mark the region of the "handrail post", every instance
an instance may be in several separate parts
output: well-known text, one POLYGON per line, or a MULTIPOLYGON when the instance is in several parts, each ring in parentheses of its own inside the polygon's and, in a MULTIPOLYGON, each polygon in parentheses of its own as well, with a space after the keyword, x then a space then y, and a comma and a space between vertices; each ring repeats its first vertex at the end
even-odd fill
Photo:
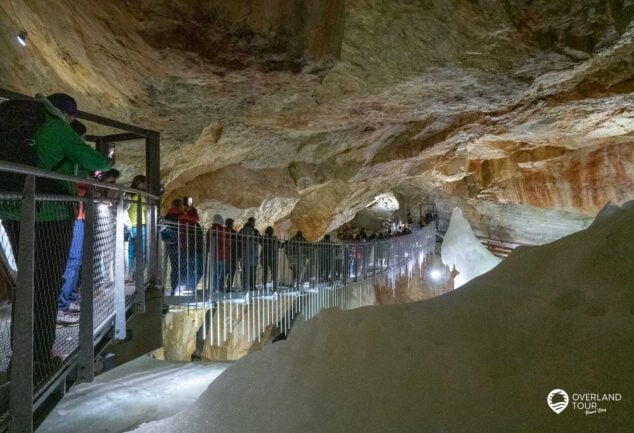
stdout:
MULTIPOLYGON (((158 285, 158 268, 159 264, 158 259, 158 244, 157 229, 158 217, 157 213, 160 206, 160 199, 155 200, 148 200, 148 213, 147 226, 148 248, 147 252, 148 264, 148 283, 152 286, 158 285)), ((146 184, 148 192, 155 196, 159 196, 161 191, 160 170, 160 133, 153 131, 146 136, 145 144, 146 156, 146 184)), ((144 312, 145 306, 142 307, 144 312)))
POLYGON ((95 232, 95 216, 94 187, 88 185, 84 203, 85 223, 82 259, 82 269, 80 307, 79 336, 78 371, 78 382, 91 382, 94 378, 94 264, 95 232))
POLYGON ((125 276, 124 233, 124 216, 126 211, 124 205, 123 195, 121 195, 118 201, 116 211, 115 234, 114 274, 114 286, 115 290, 114 295, 115 325, 115 340, 124 340, 126 337, 126 321, 125 276))
POLYGON ((143 220, 142 197, 139 193, 136 203, 131 204, 136 207, 137 212, 136 213, 137 217, 136 226, 137 235, 133 242, 135 243, 135 267, 134 271, 135 291, 135 304, 138 312, 144 312, 145 310, 144 270, 144 252, 143 248, 146 246, 143 242, 143 220))
POLYGON ((147 209, 147 223, 146 227, 147 233, 147 240, 146 244, 148 263, 148 284, 152 287, 156 287, 158 284, 158 274, 159 276, 158 267, 159 263, 158 258, 157 215, 157 205, 153 199, 149 199, 147 209))
POLYGON ((354 249, 354 264, 355 276, 354 280, 356 284, 358 282, 359 266, 359 262, 358 258, 359 254, 359 243, 360 242, 356 241, 354 249))
POLYGON ((33 349, 34 327, 34 280, 35 222, 36 209, 35 204, 35 178, 32 174, 26 177, 21 207, 19 244, 18 249, 18 269, 16 293, 14 298, 12 332, 13 339, 12 344, 13 353, 11 361, 10 404, 10 412, 12 419, 10 426, 10 433, 33 432, 33 349))
POLYGON ((379 242, 375 241, 372 246, 372 258, 373 266, 372 275, 373 279, 376 275, 377 257, 377 246, 379 242))

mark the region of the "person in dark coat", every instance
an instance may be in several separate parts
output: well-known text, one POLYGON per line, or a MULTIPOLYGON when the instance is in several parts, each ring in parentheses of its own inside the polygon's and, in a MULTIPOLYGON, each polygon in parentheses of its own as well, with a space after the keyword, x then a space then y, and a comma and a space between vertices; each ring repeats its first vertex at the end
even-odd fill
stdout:
POLYGON ((323 239, 319 243, 318 247, 319 255, 319 281, 321 282, 328 281, 329 279, 333 264, 335 259, 334 256, 335 251, 331 242, 331 238, 329 234, 326 234, 323 239))
POLYGON ((195 291, 200 280, 203 274, 203 263, 204 241, 202 228, 199 223, 199 218, 197 210, 192 206, 187 206, 184 210, 184 214, 179 217, 179 222, 184 225, 185 235, 180 237, 181 244, 180 245, 180 279, 181 285, 184 283, 188 291, 195 291))
POLYGON ((237 266, 240 258, 239 254, 238 235, 234 227, 234 220, 228 217, 225 221, 225 232, 229 240, 228 249, 226 256, 228 261, 225 265, 226 291, 232 291, 233 283, 237 269, 237 266))
POLYGON ((242 284, 244 290, 255 290, 256 286, 256 274, 258 259, 258 246, 260 234, 255 227, 255 218, 250 217, 239 233, 239 248, 241 260, 242 272, 242 284))
POLYGON ((267 287, 269 271, 271 275, 273 284, 273 290, 277 290, 278 282, 277 268, 278 262, 278 250, 280 246, 279 240, 274 235, 274 227, 268 226, 265 231, 264 235, 260 240, 262 248, 260 259, 262 268, 262 278, 264 287, 267 287))
POLYGON ((214 215, 212 225, 207 233, 207 249, 209 253, 210 267, 212 270, 213 290, 217 293, 225 291, 225 277, 231 245, 230 231, 223 226, 224 221, 220 214, 214 215))
POLYGON ((179 231, 180 225, 179 220, 184 214, 182 200, 175 199, 164 217, 165 223, 161 228, 160 236, 165 245, 165 249, 170 265, 170 281, 172 294, 174 294, 179 284, 180 269, 179 254, 179 238, 181 234, 179 231))
POLYGON ((291 268, 293 283, 293 287, 298 288, 300 286, 305 266, 306 257, 305 253, 306 241, 301 231, 297 231, 294 237, 287 241, 285 248, 285 252, 289 262, 289 267, 291 268))

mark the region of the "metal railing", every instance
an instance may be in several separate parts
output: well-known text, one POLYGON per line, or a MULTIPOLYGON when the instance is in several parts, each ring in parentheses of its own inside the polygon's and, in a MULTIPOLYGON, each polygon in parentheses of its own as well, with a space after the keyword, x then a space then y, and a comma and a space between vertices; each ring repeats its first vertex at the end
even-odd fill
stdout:
POLYGON ((415 269, 424 267, 430 255, 434 255, 436 236, 435 225, 431 225, 405 236, 361 241, 333 242, 329 241, 309 242, 299 237, 287 239, 258 234, 251 228, 239 232, 217 225, 205 230, 197 224, 160 222, 162 276, 166 289, 165 303, 174 311, 180 309, 201 309, 205 311, 199 324, 202 338, 211 346, 223 346, 235 332, 251 341, 259 341, 266 330, 276 326, 284 336, 296 315, 300 313, 307 319, 315 317, 322 309, 334 307, 346 309, 352 297, 359 296, 373 298, 373 290, 368 283, 378 277, 394 280, 400 275, 412 275, 415 269), (355 290, 368 292, 354 295, 355 290))
POLYGON ((265 330, 275 326, 285 335, 300 312, 306 319, 314 318, 322 309, 333 307, 348 308, 352 296, 373 298, 368 282, 378 277, 394 279, 399 275, 413 273, 435 250, 435 227, 430 226, 406 236, 362 241, 334 242, 309 242, 300 237, 285 239, 259 233, 251 226, 237 232, 217 225, 206 229, 195 223, 158 222, 159 197, 145 192, 88 179, 80 179, 0 161, 0 174, 21 175, 25 182, 21 192, 0 191, 0 381, 2 412, 11 414, 11 431, 31 431, 34 411, 72 375, 78 383, 92 381, 95 374, 95 358, 108 332, 114 341, 126 339, 126 315, 130 309, 144 311, 146 286, 166 287, 165 304, 185 308, 204 309, 211 314, 202 315, 201 333, 210 346, 224 345, 233 332, 253 341, 260 340, 265 330), (85 195, 40 193, 46 182, 64 183, 72 191, 82 187, 85 195), (78 310, 76 322, 63 322, 62 305, 78 310), (132 209, 138 217, 134 226, 127 220, 132 209))
POLYGON ((32 431, 34 412, 50 394, 63 385, 70 374, 75 375, 78 382, 93 381, 96 351, 108 332, 114 329, 114 340, 126 339, 126 313, 133 305, 136 311, 144 311, 146 285, 158 283, 159 271, 157 233, 158 197, 141 191, 96 181, 76 178, 0 161, 0 176, 19 175, 25 180, 22 192, 0 191, 0 268, 0 313, 0 383, 2 412, 11 414, 11 432, 32 431), (137 218, 136 232, 146 234, 126 239, 127 217, 132 206, 146 218, 137 218), (52 182, 65 185, 69 194, 41 194, 42 187, 52 182), (79 184, 86 193, 80 197, 69 192, 77 189, 79 184), (70 314, 74 308, 78 314, 70 314))

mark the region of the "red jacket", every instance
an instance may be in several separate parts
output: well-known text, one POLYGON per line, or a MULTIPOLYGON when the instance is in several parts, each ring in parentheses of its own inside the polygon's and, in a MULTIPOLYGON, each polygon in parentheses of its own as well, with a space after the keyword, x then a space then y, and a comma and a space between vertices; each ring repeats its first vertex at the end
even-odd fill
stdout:
POLYGON ((166 214, 165 219, 171 222, 176 223, 184 213, 184 211, 183 210, 178 208, 172 207, 173 208, 169 208, 166 214))
POLYGON ((179 217, 179 221, 182 223, 191 224, 195 224, 199 222, 199 216, 196 209, 192 207, 187 212, 183 212, 179 217))
POLYGON ((209 233, 213 237, 214 241, 213 247, 215 251, 214 259, 218 261, 223 261, 229 259, 231 248, 231 242, 230 231, 221 225, 219 224, 213 224, 210 228, 209 233))

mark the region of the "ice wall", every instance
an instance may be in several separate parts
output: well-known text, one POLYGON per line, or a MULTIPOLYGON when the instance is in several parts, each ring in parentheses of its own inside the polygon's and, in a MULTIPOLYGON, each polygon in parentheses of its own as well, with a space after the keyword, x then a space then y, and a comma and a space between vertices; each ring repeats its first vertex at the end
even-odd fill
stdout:
POLYGON ((454 265, 459 273, 455 279, 455 288, 457 288, 478 276, 489 271, 498 264, 501 260, 490 252, 475 236, 468 221, 464 217, 460 208, 454 208, 448 229, 445 235, 441 248, 441 254, 443 263, 451 269, 454 265))

